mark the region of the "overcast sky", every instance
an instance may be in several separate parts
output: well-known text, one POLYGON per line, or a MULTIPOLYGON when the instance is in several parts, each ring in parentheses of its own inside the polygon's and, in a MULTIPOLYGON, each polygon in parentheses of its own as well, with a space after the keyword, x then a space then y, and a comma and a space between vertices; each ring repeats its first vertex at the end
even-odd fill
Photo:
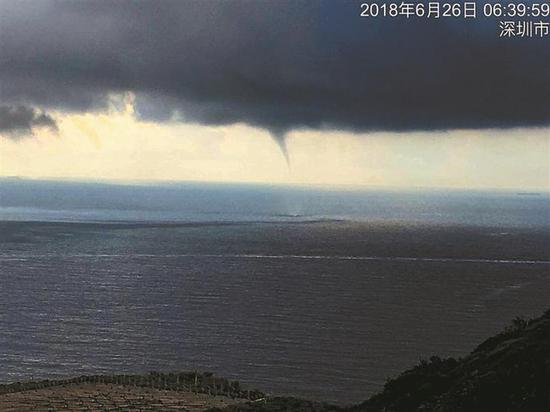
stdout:
POLYGON ((549 188, 550 58, 549 38, 499 38, 498 21, 489 18, 451 19, 360 18, 360 1, 123 1, 16 1, 0 0, 0 175, 118 179, 204 180, 414 186, 549 188), (280 149, 287 152, 289 167, 280 149))

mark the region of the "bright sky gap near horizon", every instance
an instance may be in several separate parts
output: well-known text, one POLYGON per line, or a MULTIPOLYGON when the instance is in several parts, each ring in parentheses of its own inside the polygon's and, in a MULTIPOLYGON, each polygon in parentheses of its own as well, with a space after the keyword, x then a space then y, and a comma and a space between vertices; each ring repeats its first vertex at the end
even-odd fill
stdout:
POLYGON ((128 2, 0 1, 0 176, 97 180, 258 182, 262 183, 531 190, 550 190, 550 52, 544 39, 498 39, 492 20, 415 22, 398 19, 367 21, 359 17, 359 2, 334 3, 329 1, 259 2, 140 1, 128 2))

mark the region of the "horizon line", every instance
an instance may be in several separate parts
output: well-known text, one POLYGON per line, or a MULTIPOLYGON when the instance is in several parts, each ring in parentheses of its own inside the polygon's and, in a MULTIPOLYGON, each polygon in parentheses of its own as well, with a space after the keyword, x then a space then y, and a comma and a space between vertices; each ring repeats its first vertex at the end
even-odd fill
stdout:
POLYGON ((329 190, 356 191, 384 190, 393 191, 441 191, 458 192, 462 191, 479 192, 512 192, 522 195, 550 194, 550 186, 546 187, 482 187, 452 186, 436 186, 414 185, 409 186, 364 184, 289 182, 243 181, 196 180, 139 179, 109 178, 96 178, 73 176, 69 177, 39 176, 0 175, 0 180, 49 182, 95 184, 126 186, 165 186, 183 184, 225 185, 229 186, 233 185, 275 187, 300 188, 306 188, 329 190))

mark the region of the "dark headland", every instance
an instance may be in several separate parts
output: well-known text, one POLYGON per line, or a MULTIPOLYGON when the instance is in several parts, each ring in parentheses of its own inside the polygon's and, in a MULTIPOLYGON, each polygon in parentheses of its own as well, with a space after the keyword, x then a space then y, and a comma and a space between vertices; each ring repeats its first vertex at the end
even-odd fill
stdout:
POLYGON ((152 373, 144 375, 85 376, 64 380, 48 380, 0 385, 0 411, 118 410, 168 411, 172 410, 232 412, 241 411, 315 411, 382 412, 550 412, 550 310, 539 318, 528 320, 517 318, 505 330, 483 342, 468 355, 461 359, 432 357, 386 383, 382 391, 360 404, 352 406, 337 406, 289 397, 268 396, 260 391, 244 388, 237 382, 215 377, 209 373, 152 373))

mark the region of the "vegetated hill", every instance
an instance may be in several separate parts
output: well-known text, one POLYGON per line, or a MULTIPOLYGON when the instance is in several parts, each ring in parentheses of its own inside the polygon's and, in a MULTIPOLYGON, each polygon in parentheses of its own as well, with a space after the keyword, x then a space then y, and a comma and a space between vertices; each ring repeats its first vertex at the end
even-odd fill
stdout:
POLYGON ((269 398, 264 401, 230 406, 223 411, 313 411, 317 412, 336 411, 359 412, 550 412, 550 310, 539 318, 528 321, 518 318, 501 333, 486 340, 469 355, 461 359, 441 359, 435 356, 387 382, 382 392, 356 406, 344 408, 291 398, 269 398))
POLYGON ((434 357, 405 372, 395 379, 388 381, 382 392, 350 410, 370 412, 410 412, 419 411, 442 412, 488 412, 492 411, 505 412, 527 412, 550 411, 550 310, 541 317, 530 321, 517 318, 512 325, 499 334, 486 340, 469 355, 459 360, 434 357))

